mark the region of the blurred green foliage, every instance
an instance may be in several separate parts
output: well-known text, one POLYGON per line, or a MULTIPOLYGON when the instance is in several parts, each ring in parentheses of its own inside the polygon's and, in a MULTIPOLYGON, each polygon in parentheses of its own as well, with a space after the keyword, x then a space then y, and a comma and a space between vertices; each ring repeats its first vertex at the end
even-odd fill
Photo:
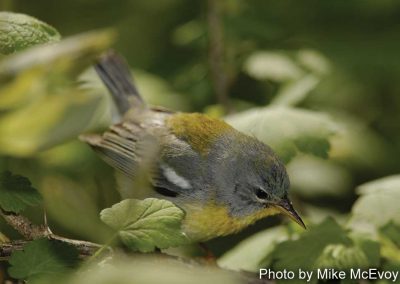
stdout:
MULTIPOLYGON (((312 257, 301 263, 311 269, 321 264, 343 268, 353 265, 391 268, 400 266, 399 215, 397 202, 400 190, 399 176, 391 176, 400 172, 400 82, 400 66, 398 58, 400 25, 400 2, 391 0, 317 1, 295 1, 227 0, 221 1, 225 69, 230 107, 222 105, 214 91, 210 69, 209 35, 212 31, 207 22, 208 7, 204 1, 167 0, 163 1, 104 0, 96 1, 84 0, 52 1, 2 0, 0 9, 23 13, 45 21, 34 27, 42 41, 10 36, 0 43, 0 169, 27 176, 42 195, 52 230, 62 235, 104 243, 109 239, 109 229, 100 221, 99 212, 119 201, 112 169, 106 165, 85 145, 75 138, 82 132, 106 127, 115 119, 110 98, 90 67, 97 55, 112 46, 124 55, 132 66, 139 89, 149 103, 183 111, 199 111, 226 118, 232 125, 272 146, 286 162, 292 184, 293 199, 311 228, 306 234, 289 224, 263 230, 277 224, 277 218, 269 218, 236 235, 210 241, 209 245, 217 256, 223 255, 219 262, 223 267, 256 271, 258 267, 268 265, 274 268, 294 267, 292 252, 322 239, 322 243, 312 249, 312 257), (62 36, 60 43, 57 33, 44 23, 54 26, 62 36), (30 45, 53 42, 22 50, 30 45), (45 30, 50 33, 48 38, 41 33, 45 30)), ((130 258, 126 266, 117 261, 101 271, 88 269, 81 275, 86 283, 105 283, 106 279, 128 282, 134 275, 144 283, 154 281, 148 260, 130 258)), ((195 267, 191 278, 184 264, 165 264, 158 273, 173 284, 179 279, 209 278, 233 282, 241 279, 218 270, 208 276, 208 268, 195 267)), ((0 221, 0 235, 18 239, 18 234, 0 221)), ((42 212, 27 208, 22 212, 36 222, 41 222, 42 212)), ((35 20, 19 15, 30 27, 39 24, 35 20)), ((2 21, 0 12, 0 31, 7 31, 7 21, 2 21)), ((300 261, 304 256, 301 251, 294 259, 300 261)), ((179 254, 193 255, 183 250, 179 254)))
POLYGON ((39 279, 45 276, 51 276, 55 274, 62 275, 78 265, 78 252, 74 247, 61 243, 51 242, 45 239, 38 239, 26 245, 25 246, 23 251, 19 251, 14 253, 9 261, 11 265, 9 271, 10 275, 16 279, 26 279, 30 281, 39 279))
POLYGON ((112 206, 101 211, 100 216, 101 220, 112 228, 126 246, 132 250, 137 250, 141 252, 149 252, 153 251, 157 248, 162 249, 179 246, 185 244, 188 240, 186 236, 180 231, 181 222, 186 214, 171 202, 166 200, 159 200, 152 198, 147 198, 143 200, 126 199, 112 206))

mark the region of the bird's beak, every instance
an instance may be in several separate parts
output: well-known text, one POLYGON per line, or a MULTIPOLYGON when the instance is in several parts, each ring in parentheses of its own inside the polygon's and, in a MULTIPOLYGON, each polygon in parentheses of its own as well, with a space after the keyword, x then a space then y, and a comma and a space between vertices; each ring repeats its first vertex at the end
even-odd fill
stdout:
POLYGON ((293 207, 291 201, 287 198, 285 198, 280 201, 280 202, 276 204, 277 208, 284 214, 288 216, 294 221, 298 224, 305 229, 306 229, 306 227, 300 216, 298 214, 293 207))

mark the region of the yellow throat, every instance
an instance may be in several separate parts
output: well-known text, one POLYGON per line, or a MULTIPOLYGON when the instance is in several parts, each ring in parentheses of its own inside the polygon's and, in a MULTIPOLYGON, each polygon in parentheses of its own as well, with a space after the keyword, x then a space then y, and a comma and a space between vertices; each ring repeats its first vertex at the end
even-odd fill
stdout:
POLYGON ((252 224, 258 220, 268 216, 277 214, 281 212, 280 210, 274 207, 267 208, 246 216, 240 217, 234 217, 230 215, 228 209, 225 207, 211 202, 203 206, 198 204, 188 204, 183 207, 186 213, 186 216, 183 222, 183 230, 192 241, 205 241, 216 237, 223 236, 238 232, 248 226, 252 224))

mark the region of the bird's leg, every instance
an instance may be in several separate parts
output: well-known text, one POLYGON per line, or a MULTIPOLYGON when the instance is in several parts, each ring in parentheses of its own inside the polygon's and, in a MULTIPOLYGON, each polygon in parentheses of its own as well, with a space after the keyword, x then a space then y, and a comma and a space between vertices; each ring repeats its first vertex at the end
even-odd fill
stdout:
POLYGON ((199 242, 201 243, 198 243, 199 246, 204 253, 204 258, 207 262, 215 264, 216 262, 216 258, 214 254, 205 243, 199 242))

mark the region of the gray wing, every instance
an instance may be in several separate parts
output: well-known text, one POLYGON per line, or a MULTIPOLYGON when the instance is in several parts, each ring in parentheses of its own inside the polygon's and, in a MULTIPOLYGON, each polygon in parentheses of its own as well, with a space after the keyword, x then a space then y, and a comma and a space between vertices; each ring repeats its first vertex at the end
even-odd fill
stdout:
MULTIPOLYGON (((130 188, 134 187, 136 179, 141 179, 145 177, 156 193, 166 197, 175 197, 178 195, 192 195, 194 187, 205 182, 199 180, 202 167, 202 160, 186 142, 180 140, 173 135, 165 131, 164 127, 151 127, 130 121, 120 123, 112 126, 109 130, 99 135, 95 134, 83 135, 79 138, 87 143, 110 165, 119 171, 126 178, 122 178, 124 186, 130 188)), ((125 196, 129 194, 129 190, 122 189, 122 191, 128 192, 125 196)))
POLYGON ((191 147, 178 140, 175 136, 168 134, 163 126, 164 118, 173 113, 164 109, 149 109, 143 100, 134 84, 129 68, 122 58, 113 52, 109 52, 100 58, 95 68, 100 77, 111 93, 120 113, 125 115, 125 120, 118 124, 111 126, 109 130, 101 134, 81 134, 80 139, 86 142, 109 164, 125 176, 125 181, 133 180, 144 173, 148 176, 155 191, 163 195, 173 197, 180 193, 185 179, 172 170, 176 169, 180 172, 184 172, 188 169, 180 170, 179 156, 185 156, 191 147), (162 161, 168 159, 170 163, 174 164, 172 168, 162 161))
POLYGON ((150 134, 138 124, 130 122, 124 122, 111 126, 110 129, 102 134, 89 134, 81 135, 79 138, 87 143, 100 155, 103 160, 129 177, 134 179, 140 165, 153 159, 158 154, 158 142, 156 138, 150 134))

